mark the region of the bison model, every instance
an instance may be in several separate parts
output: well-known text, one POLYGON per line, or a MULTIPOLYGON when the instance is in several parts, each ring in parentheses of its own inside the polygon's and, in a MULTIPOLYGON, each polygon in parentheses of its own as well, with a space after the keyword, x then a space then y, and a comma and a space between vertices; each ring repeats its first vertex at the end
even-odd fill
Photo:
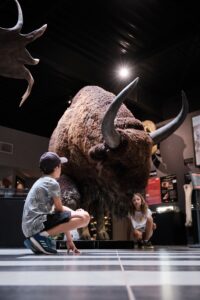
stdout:
MULTIPOLYGON (((131 197, 134 192, 141 192, 145 189, 149 175, 150 170, 151 154, 152 146, 160 142, 174 132, 183 123, 188 111, 188 103, 184 92, 182 92, 182 108, 178 116, 166 125, 148 134, 144 129, 142 122, 135 118, 123 103, 123 101, 127 95, 137 87, 138 77, 116 97, 111 93, 97 86, 87 86, 80 90, 73 99, 71 104, 59 121, 51 137, 49 147, 49 151, 56 151, 60 156, 65 156, 69 159, 69 163, 64 167, 60 183, 66 204, 81 205, 97 218, 97 239, 107 239, 108 236, 104 226, 103 217, 106 209, 113 212, 117 216, 122 217, 127 215, 131 197)), ((89 238, 89 231, 85 229, 82 234, 81 238, 85 239, 89 238)))

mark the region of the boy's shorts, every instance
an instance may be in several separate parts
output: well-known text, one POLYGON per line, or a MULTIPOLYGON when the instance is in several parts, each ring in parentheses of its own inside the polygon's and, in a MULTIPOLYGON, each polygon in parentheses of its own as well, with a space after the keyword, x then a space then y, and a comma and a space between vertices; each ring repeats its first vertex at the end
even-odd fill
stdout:
POLYGON ((44 229, 47 230, 52 228, 60 224, 62 224, 68 222, 71 218, 71 211, 64 211, 62 212, 57 212, 50 214, 47 215, 47 220, 43 223, 45 227, 44 229))

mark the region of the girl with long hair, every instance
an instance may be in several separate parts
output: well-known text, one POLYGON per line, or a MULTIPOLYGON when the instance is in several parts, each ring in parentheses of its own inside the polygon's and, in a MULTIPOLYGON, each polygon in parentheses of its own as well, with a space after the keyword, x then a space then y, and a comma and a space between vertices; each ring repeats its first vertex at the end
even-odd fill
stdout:
POLYGON ((156 224, 153 222, 152 213, 147 204, 143 196, 139 193, 135 193, 132 198, 130 207, 129 218, 131 222, 132 232, 132 236, 135 243, 138 248, 145 248, 152 249, 153 247, 150 241, 150 237, 151 238, 153 234, 153 230, 157 229, 156 228, 156 224))

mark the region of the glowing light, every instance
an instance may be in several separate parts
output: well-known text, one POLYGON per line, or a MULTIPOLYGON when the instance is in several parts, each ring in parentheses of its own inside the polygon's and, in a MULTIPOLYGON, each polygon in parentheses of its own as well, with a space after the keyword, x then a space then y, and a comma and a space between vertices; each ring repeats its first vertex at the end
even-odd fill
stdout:
POLYGON ((125 79, 129 77, 130 75, 130 69, 128 67, 124 66, 122 67, 120 67, 118 71, 118 73, 119 77, 125 79))
POLYGON ((163 206, 161 207, 162 206, 158 207, 157 206, 156 210, 158 213, 162 213, 170 211, 174 211, 174 209, 175 211, 174 206, 163 206))

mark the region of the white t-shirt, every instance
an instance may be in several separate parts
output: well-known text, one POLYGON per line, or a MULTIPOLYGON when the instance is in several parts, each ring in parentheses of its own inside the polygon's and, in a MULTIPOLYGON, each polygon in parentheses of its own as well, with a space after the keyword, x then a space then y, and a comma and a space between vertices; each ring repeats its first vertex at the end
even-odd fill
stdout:
POLYGON ((147 212, 145 215, 140 211, 135 211, 135 212, 134 216, 133 216, 129 214, 129 217, 131 221, 133 228, 134 229, 138 229, 142 231, 144 231, 146 226, 147 218, 147 217, 152 216, 152 213, 150 209, 148 207, 147 212))

